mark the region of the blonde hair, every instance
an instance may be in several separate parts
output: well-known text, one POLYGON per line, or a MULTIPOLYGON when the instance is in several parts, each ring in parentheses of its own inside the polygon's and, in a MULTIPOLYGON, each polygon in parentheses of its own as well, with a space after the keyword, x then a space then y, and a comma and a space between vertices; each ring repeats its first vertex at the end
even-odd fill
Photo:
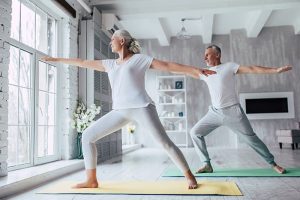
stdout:
POLYGON ((125 45, 131 53, 135 54, 140 53, 141 49, 141 48, 137 40, 131 36, 129 32, 126 30, 118 30, 114 32, 114 35, 120 37, 124 38, 125 42, 125 45))

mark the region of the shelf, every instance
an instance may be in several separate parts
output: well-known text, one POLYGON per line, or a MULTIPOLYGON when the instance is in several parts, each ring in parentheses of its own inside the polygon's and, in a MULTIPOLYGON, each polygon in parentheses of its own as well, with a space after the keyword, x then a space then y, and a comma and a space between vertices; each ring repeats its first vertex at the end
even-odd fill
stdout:
POLYGON ((176 144, 176 146, 181 147, 186 147, 187 149, 188 145, 186 144, 176 144))
POLYGON ((167 133, 182 133, 180 132, 185 133, 186 133, 186 130, 166 130, 167 133))
POLYGON ((184 79, 186 77, 183 75, 172 75, 168 76, 157 76, 158 79, 176 79, 180 78, 184 79))
POLYGON ((185 89, 159 89, 156 91, 161 92, 185 92, 185 89))
POLYGON ((185 105, 184 101, 183 103, 158 103, 158 105, 185 105))
POLYGON ((186 119, 186 117, 185 116, 181 117, 180 116, 177 116, 173 117, 158 117, 161 119, 186 119))
POLYGON ((157 99, 156 103, 158 111, 162 115, 158 116, 166 130, 166 132, 172 141, 178 146, 183 146, 187 147, 188 143, 187 118, 187 99, 186 92, 187 94, 186 81, 186 76, 182 75, 177 76, 172 75, 168 76, 157 76, 156 83, 156 89, 157 99))

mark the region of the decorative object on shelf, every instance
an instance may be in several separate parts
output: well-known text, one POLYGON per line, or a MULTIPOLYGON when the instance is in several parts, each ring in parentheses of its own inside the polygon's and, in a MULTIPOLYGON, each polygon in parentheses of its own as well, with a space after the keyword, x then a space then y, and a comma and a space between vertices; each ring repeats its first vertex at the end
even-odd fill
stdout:
POLYGON ((183 89, 183 82, 181 81, 176 81, 175 84, 175 89, 183 89))
POLYGON ((79 101, 78 104, 78 105, 74 113, 73 114, 73 118, 71 122, 71 127, 77 131, 77 139, 76 137, 77 142, 76 142, 78 150, 77 158, 80 159, 84 158, 83 157, 82 152, 82 141, 81 143, 82 135, 83 131, 93 122, 96 115, 100 113, 101 109, 101 107, 94 104, 91 105, 90 108, 87 108, 83 102, 79 101))
POLYGON ((183 130, 183 125, 181 121, 178 125, 178 129, 179 131, 183 130))
POLYGON ((180 112, 178 113, 179 117, 183 117, 183 112, 180 112))

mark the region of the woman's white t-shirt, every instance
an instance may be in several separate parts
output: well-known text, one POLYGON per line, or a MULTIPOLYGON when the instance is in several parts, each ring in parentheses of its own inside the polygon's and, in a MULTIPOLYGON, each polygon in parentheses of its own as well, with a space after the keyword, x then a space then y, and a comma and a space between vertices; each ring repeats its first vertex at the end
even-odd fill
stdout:
POLYGON ((149 103, 153 103, 152 99, 150 98, 145 89, 145 74, 146 70, 150 68, 153 58, 149 56, 141 54, 135 54, 123 63, 117 64, 116 59, 102 60, 102 63, 105 68, 105 70, 108 74, 109 79, 112 90, 113 109, 120 109, 135 108, 146 107, 149 103))
POLYGON ((231 62, 227 62, 213 67, 208 68, 217 72, 216 74, 207 77, 205 76, 200 76, 200 78, 206 82, 208 86, 211 98, 212 104, 213 107, 217 108, 217 109, 226 107, 239 103, 236 92, 235 75, 237 73, 239 66, 239 64, 231 62))

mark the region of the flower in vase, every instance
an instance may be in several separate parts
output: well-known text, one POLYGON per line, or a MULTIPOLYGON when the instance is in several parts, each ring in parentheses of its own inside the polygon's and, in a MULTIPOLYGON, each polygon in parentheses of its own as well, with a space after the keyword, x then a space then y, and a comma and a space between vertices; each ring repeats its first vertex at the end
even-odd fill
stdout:
POLYGON ((136 126, 133 124, 128 124, 127 127, 127 131, 132 134, 136 131, 135 130, 136 126))
POLYGON ((101 107, 94 104, 91 105, 90 108, 87 108, 84 104, 83 102, 78 102, 78 105, 74 113, 73 112, 73 117, 71 123, 71 127, 77 131, 79 133, 83 133, 84 130, 93 122, 94 122, 94 117, 95 119, 96 115, 100 113, 101 109, 101 107))

